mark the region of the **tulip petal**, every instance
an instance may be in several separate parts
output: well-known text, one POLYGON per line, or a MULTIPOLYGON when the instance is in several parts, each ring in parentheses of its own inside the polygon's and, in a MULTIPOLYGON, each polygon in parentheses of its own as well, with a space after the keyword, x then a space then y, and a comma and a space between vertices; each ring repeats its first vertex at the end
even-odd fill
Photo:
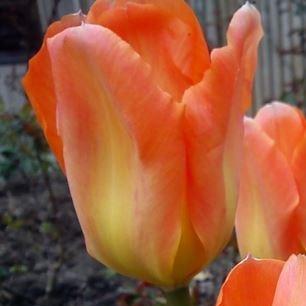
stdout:
POLYGON ((301 113, 298 109, 284 103, 275 102, 265 106, 261 108, 256 116, 255 120, 268 135, 272 139, 274 140, 276 145, 290 162, 296 147, 303 137, 305 128, 305 121, 301 113))
MULTIPOLYGON (((305 130, 306 126, 304 117, 300 110, 287 104, 279 102, 274 102, 261 108, 256 116, 255 120, 260 126, 275 143, 276 147, 283 153, 291 167, 296 183, 299 196, 299 205, 296 210, 296 214, 292 219, 290 226, 292 230, 295 228, 295 233, 291 239, 296 241, 297 247, 294 253, 304 252, 306 247, 306 179, 306 175, 305 171, 306 167, 306 151, 305 130)), ((292 250, 288 250, 288 255, 292 253, 292 250)))
MULTIPOLYGON (((48 42, 58 103, 58 121, 59 131, 64 143, 64 157, 70 190, 85 237, 88 250, 91 255, 123 274, 165 286, 169 286, 182 281, 173 278, 173 265, 179 246, 182 242, 182 220, 186 219, 183 213, 185 205, 185 148, 182 130, 183 105, 173 102, 172 98, 153 84, 151 69, 132 48, 111 31, 100 26, 84 24, 80 27, 66 30, 48 42)), ((192 247, 191 251, 194 255, 199 243, 190 233, 191 238, 188 242, 192 247)))
POLYGON ((277 286, 274 300, 272 306, 306 306, 306 257, 302 255, 296 256, 292 255, 288 261, 285 264, 280 276, 277 286))
POLYGON ((297 238, 300 242, 301 247, 300 248, 300 253, 306 253, 306 221, 305 223, 306 217, 306 170, 305 172, 306 166, 306 129, 302 138, 299 144, 297 145, 293 155, 292 162, 292 169, 295 179, 299 195, 299 200, 300 200, 298 208, 297 208, 295 217, 293 220, 294 226, 297 227, 297 231, 298 233, 297 238))
POLYGON ((35 111, 38 119, 44 131, 45 136, 57 159, 63 171, 64 169, 64 165, 62 151, 62 142, 57 133, 56 126, 56 101, 52 76, 51 71, 51 64, 46 44, 46 40, 67 28, 80 25, 84 17, 82 14, 72 14, 64 17, 59 21, 52 24, 48 29, 45 35, 45 39, 41 48, 37 55, 32 58, 29 63, 29 69, 23 80, 24 88, 35 111))
POLYGON ((282 261, 269 259, 270 260, 257 260, 252 258, 248 258, 233 268, 233 269, 229 274, 221 289, 216 306, 271 306, 272 304, 278 279, 284 264, 282 261))
POLYGON ((294 227, 290 227, 290 221, 299 202, 299 198, 294 179, 290 166, 282 153, 278 149, 275 142, 259 127, 255 120, 249 119, 245 119, 245 136, 244 165, 242 170, 238 208, 236 216, 236 229, 239 248, 242 255, 249 253, 255 256, 262 257, 267 257, 287 259, 288 254, 298 251, 295 239, 296 235, 294 227))
POLYGON ((186 109, 186 118, 185 127, 186 131, 188 175, 189 184, 188 190, 190 217, 193 223, 194 228, 203 244, 209 251, 207 261, 211 259, 226 243, 230 236, 234 220, 234 213, 237 200, 237 185, 241 151, 242 151, 243 114, 251 99, 251 86, 256 65, 258 44, 262 35, 262 31, 259 12, 252 6, 247 3, 235 14, 230 24, 228 32, 228 45, 224 48, 213 50, 211 57, 211 66, 200 83, 186 91, 183 99, 186 109))
POLYGON ((160 0, 156 1, 148 0, 115 1, 101 0, 96 1, 89 12, 87 20, 88 22, 102 25, 110 29, 131 45, 152 68, 154 78, 161 88, 171 94, 176 100, 180 101, 184 91, 190 86, 198 82, 202 79, 204 72, 210 65, 210 60, 208 50, 199 24, 192 11, 183 0, 170 1, 160 0))

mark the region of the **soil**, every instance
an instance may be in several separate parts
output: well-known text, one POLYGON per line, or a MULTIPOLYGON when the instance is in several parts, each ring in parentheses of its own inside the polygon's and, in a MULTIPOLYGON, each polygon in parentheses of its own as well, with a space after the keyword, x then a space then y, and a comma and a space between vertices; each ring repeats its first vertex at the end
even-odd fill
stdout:
MULTIPOLYGON (((73 207, 65 180, 62 176, 57 174, 50 178, 51 186, 46 185, 40 177, 27 182, 14 181, 2 184, 0 191, 0 306, 7 306, 141 306, 163 305, 164 300, 161 292, 153 287, 134 281, 119 275, 92 259, 86 252, 83 237, 73 207)), ((217 293, 228 272, 238 260, 236 249, 232 246, 227 248, 209 268, 199 274, 192 283, 193 293, 197 305, 206 306, 214 306, 217 293)))

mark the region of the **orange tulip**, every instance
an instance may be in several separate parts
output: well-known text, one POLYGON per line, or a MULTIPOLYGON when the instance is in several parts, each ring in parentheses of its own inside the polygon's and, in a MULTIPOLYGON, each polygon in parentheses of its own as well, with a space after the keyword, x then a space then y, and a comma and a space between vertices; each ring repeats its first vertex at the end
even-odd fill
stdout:
POLYGON ((246 118, 245 123, 245 137, 244 141, 245 157, 241 180, 240 193, 236 221, 236 228, 239 248, 242 255, 250 253, 256 257, 286 259, 293 253, 304 253, 306 249, 306 122, 301 112, 293 107, 279 102, 275 102, 262 108, 254 119, 246 118))
POLYGON ((85 238, 88 251, 93 257, 123 274, 142 279, 161 286, 172 287, 188 282, 201 268, 215 257, 229 239, 233 225, 237 191, 237 174, 242 146, 243 115, 250 102, 252 82, 256 63, 258 43, 262 35, 259 13, 249 2, 235 14, 228 31, 228 45, 209 53, 198 23, 192 11, 183 0, 101 0, 95 2, 87 16, 71 15, 50 26, 40 51, 30 62, 29 70, 24 80, 24 86, 50 145, 67 177, 74 204, 85 238))
POLYGON ((292 255, 287 262, 274 259, 267 259, 257 260, 249 257, 232 269, 222 287, 217 301, 216 306, 306 306, 306 257, 302 255, 297 256, 292 255))

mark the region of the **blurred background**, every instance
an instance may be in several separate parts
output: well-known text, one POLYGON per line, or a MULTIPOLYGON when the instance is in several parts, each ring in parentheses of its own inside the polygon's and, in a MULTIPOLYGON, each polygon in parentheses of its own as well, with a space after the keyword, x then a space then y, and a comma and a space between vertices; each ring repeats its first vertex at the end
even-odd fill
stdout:
MULTIPOLYGON (((73 208, 65 180, 47 146, 37 125, 21 86, 20 81, 27 68, 27 61, 40 47, 44 32, 50 23, 66 14, 80 10, 86 12, 93 0, 0 0, 0 306, 42 306, 47 305, 110 306, 163 305, 163 298, 159 291, 145 284, 132 281, 118 275, 97 263, 87 255, 78 223, 73 208)), ((258 69, 254 91, 253 113, 263 104, 273 100, 282 100, 302 108, 306 106, 306 0, 257 0, 256 4, 262 14, 265 31, 265 36, 260 50, 258 69)), ((233 13, 244 2, 240 0, 190 0, 189 2, 195 9, 202 25, 210 48, 221 46, 225 43, 227 27, 233 13)), ((227 272, 239 260, 234 240, 232 241, 218 259, 211 267, 198 275, 192 285, 194 297, 198 304, 204 306, 213 305, 216 293, 227 272)))

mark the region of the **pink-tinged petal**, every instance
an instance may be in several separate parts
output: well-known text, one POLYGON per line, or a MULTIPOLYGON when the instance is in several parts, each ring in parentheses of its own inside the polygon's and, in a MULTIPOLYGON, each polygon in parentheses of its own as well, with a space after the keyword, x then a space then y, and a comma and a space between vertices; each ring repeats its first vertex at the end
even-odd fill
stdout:
POLYGON ((305 121, 301 113, 298 109, 287 104, 278 102, 274 102, 265 106, 261 108, 256 116, 255 120, 259 125, 269 136, 275 143, 279 150, 283 153, 290 163, 295 149, 303 137, 306 128, 305 121))
POLYGON ((74 14, 72 15, 68 15, 64 17, 59 21, 52 24, 47 30, 43 44, 40 50, 29 62, 29 69, 23 80, 23 83, 25 90, 34 109, 38 119, 44 131, 45 136, 61 167, 64 171, 64 165, 62 151, 62 142, 57 133, 56 126, 56 100, 51 70, 51 65, 49 55, 46 44, 46 39, 54 36, 67 28, 80 25, 84 18, 83 14, 74 14))
POLYGON ((271 306, 272 304, 279 276, 284 264, 282 261, 269 259, 267 260, 257 260, 252 258, 248 258, 232 269, 222 287, 218 298, 216 306, 271 306))
MULTIPOLYGON (((306 124, 304 116, 300 110, 287 104, 279 102, 274 102, 261 108, 256 116, 255 120, 260 126, 269 136, 274 141, 277 148, 283 153, 289 164, 295 180, 299 196, 299 204, 296 210, 295 216, 292 217, 291 223, 291 227, 295 229, 295 235, 291 238, 299 244, 299 252, 304 252, 306 247, 306 175, 305 171, 306 167, 306 142, 305 134, 306 124)), ((289 249, 286 256, 288 256, 293 252, 289 249)))
POLYGON ((213 50, 211 57, 211 66, 200 83, 186 91, 183 101, 186 109, 186 117, 185 126, 187 149, 188 185, 189 212, 194 228, 207 251, 207 261, 211 260, 224 245, 230 237, 234 221, 234 214, 237 200, 238 178, 242 150, 243 114, 250 102, 251 96, 251 86, 257 59, 257 48, 262 35, 262 31, 259 12, 252 6, 247 3, 235 14, 230 24, 228 32, 228 45, 224 48, 213 50))
POLYGON ((258 125, 255 120, 249 119, 245 119, 245 126, 244 149, 244 162, 241 177, 239 200, 236 216, 236 229, 239 248, 242 256, 249 253, 257 257, 261 257, 287 259, 289 254, 299 251, 299 244, 296 239, 296 229, 294 225, 291 221, 299 202, 299 197, 292 172, 289 164, 285 157, 278 149, 276 144, 258 125))
POLYGON ((151 69, 132 48, 111 31, 100 26, 87 24, 65 31, 48 42, 58 103, 58 121, 59 131, 64 143, 64 157, 67 176, 72 196, 85 237, 88 250, 92 256, 112 267, 120 273, 145 280, 163 286, 171 286, 184 282, 196 272, 195 267, 201 259, 201 245, 193 231, 184 212, 186 206, 185 197, 185 150, 182 128, 183 105, 175 103, 169 95, 162 91, 153 83, 151 69), (182 244, 189 246, 189 265, 177 273, 173 268, 182 244), (193 263, 190 259, 199 255, 193 263))
POLYGON ((95 2, 90 11, 87 18, 88 22, 102 25, 110 29, 117 34, 124 40, 128 42, 152 68, 154 81, 158 83, 161 88, 171 94, 176 100, 180 100, 184 92, 187 88, 201 80, 205 71, 210 65, 209 53, 199 25, 195 16, 184 0, 169 1, 161 0, 155 1, 149 0, 113 1, 101 0, 95 2))
POLYGON ((272 306, 306 306, 306 257, 302 255, 296 256, 292 255, 288 261, 285 264, 280 276, 277 286, 275 295, 272 306))

